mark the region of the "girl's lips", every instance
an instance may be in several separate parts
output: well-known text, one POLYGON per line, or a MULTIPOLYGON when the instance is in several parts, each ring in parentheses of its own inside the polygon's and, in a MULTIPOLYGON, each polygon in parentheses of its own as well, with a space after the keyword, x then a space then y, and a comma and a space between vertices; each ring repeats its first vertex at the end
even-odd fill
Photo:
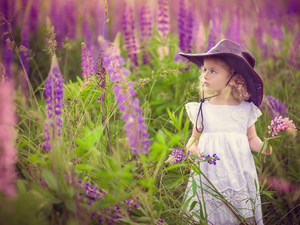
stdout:
POLYGON ((204 82, 204 86, 208 86, 209 84, 210 83, 204 82))

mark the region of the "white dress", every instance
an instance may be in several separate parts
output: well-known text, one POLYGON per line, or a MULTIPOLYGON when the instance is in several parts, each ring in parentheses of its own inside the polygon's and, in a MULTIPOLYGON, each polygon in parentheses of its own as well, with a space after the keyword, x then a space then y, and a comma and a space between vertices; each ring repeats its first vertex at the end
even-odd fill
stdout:
MULTIPOLYGON (((239 105, 235 106, 223 105, 213 105, 207 101, 202 104, 204 130, 199 140, 198 148, 201 153, 212 156, 215 152, 220 159, 216 161, 216 165, 209 164, 205 162, 200 163, 201 170, 218 190, 235 208, 238 213, 245 218, 253 218, 255 215, 255 220, 258 225, 263 225, 261 206, 261 202, 259 192, 259 184, 257 178, 257 174, 252 154, 251 153, 247 136, 247 129, 257 121, 257 117, 261 116, 261 111, 251 102, 243 102, 239 105), (255 206, 251 201, 247 201, 251 197, 255 202, 255 206), (254 179, 257 183, 257 192, 255 186, 254 179)), ((203 191, 204 200, 206 205, 208 224, 219 225, 224 224, 228 225, 241 224, 230 210, 220 201, 205 191, 203 191)), ((192 123, 195 124, 200 103, 194 102, 190 102, 185 105, 189 117, 192 123)), ((195 201, 199 202, 197 196, 193 196, 192 177, 190 177, 185 194, 184 202, 193 197, 189 202, 189 207, 195 201)), ((202 187, 207 189, 208 182, 201 175, 202 187)), ((199 215, 200 206, 198 203, 190 213, 195 212, 199 215)), ((198 186, 200 186, 199 176, 195 174, 194 178, 198 186)), ((197 124, 198 129, 201 125, 201 114, 200 112, 197 124)), ((198 196, 202 199, 201 188, 197 187, 198 196)))

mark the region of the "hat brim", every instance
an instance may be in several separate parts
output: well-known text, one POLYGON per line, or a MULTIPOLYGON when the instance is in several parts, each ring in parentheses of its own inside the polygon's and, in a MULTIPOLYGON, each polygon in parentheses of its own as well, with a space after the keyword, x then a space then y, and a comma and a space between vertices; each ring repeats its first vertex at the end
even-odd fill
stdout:
POLYGON ((260 77, 252 67, 249 63, 239 56, 229 53, 210 53, 196 54, 180 53, 178 54, 186 58, 194 64, 200 69, 203 65, 204 58, 206 58, 212 56, 217 56, 219 57, 239 74, 243 76, 247 84, 247 88, 251 95, 251 97, 246 101, 251 102, 252 102, 258 107, 259 107, 262 101, 263 97, 263 83, 260 77))

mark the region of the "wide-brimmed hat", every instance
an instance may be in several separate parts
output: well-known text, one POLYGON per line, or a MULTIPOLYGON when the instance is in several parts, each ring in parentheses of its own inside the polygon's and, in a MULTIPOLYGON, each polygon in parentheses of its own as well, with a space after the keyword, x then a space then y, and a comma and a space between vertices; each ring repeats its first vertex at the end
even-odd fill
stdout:
POLYGON ((184 53, 180 52, 179 55, 183 56, 189 60, 200 68, 203 66, 204 58, 211 56, 217 56, 220 58, 239 74, 244 77, 247 84, 247 88, 251 96, 247 101, 249 102, 253 102, 258 108, 261 103, 263 96, 263 83, 260 77, 254 69, 255 63, 255 59, 253 55, 243 46, 233 41, 227 39, 223 39, 212 48, 206 53, 194 54, 184 53))

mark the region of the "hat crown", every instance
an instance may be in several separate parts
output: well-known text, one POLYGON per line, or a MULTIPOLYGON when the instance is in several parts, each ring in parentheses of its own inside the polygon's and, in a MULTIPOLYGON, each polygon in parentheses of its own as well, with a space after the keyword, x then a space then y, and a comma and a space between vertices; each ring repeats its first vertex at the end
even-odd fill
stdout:
POLYGON ((246 61, 253 69, 255 65, 255 59, 253 55, 243 46, 237 43, 227 39, 223 39, 207 52, 209 54, 216 54, 216 53, 220 54, 224 53, 225 54, 232 54, 240 57, 246 61))

